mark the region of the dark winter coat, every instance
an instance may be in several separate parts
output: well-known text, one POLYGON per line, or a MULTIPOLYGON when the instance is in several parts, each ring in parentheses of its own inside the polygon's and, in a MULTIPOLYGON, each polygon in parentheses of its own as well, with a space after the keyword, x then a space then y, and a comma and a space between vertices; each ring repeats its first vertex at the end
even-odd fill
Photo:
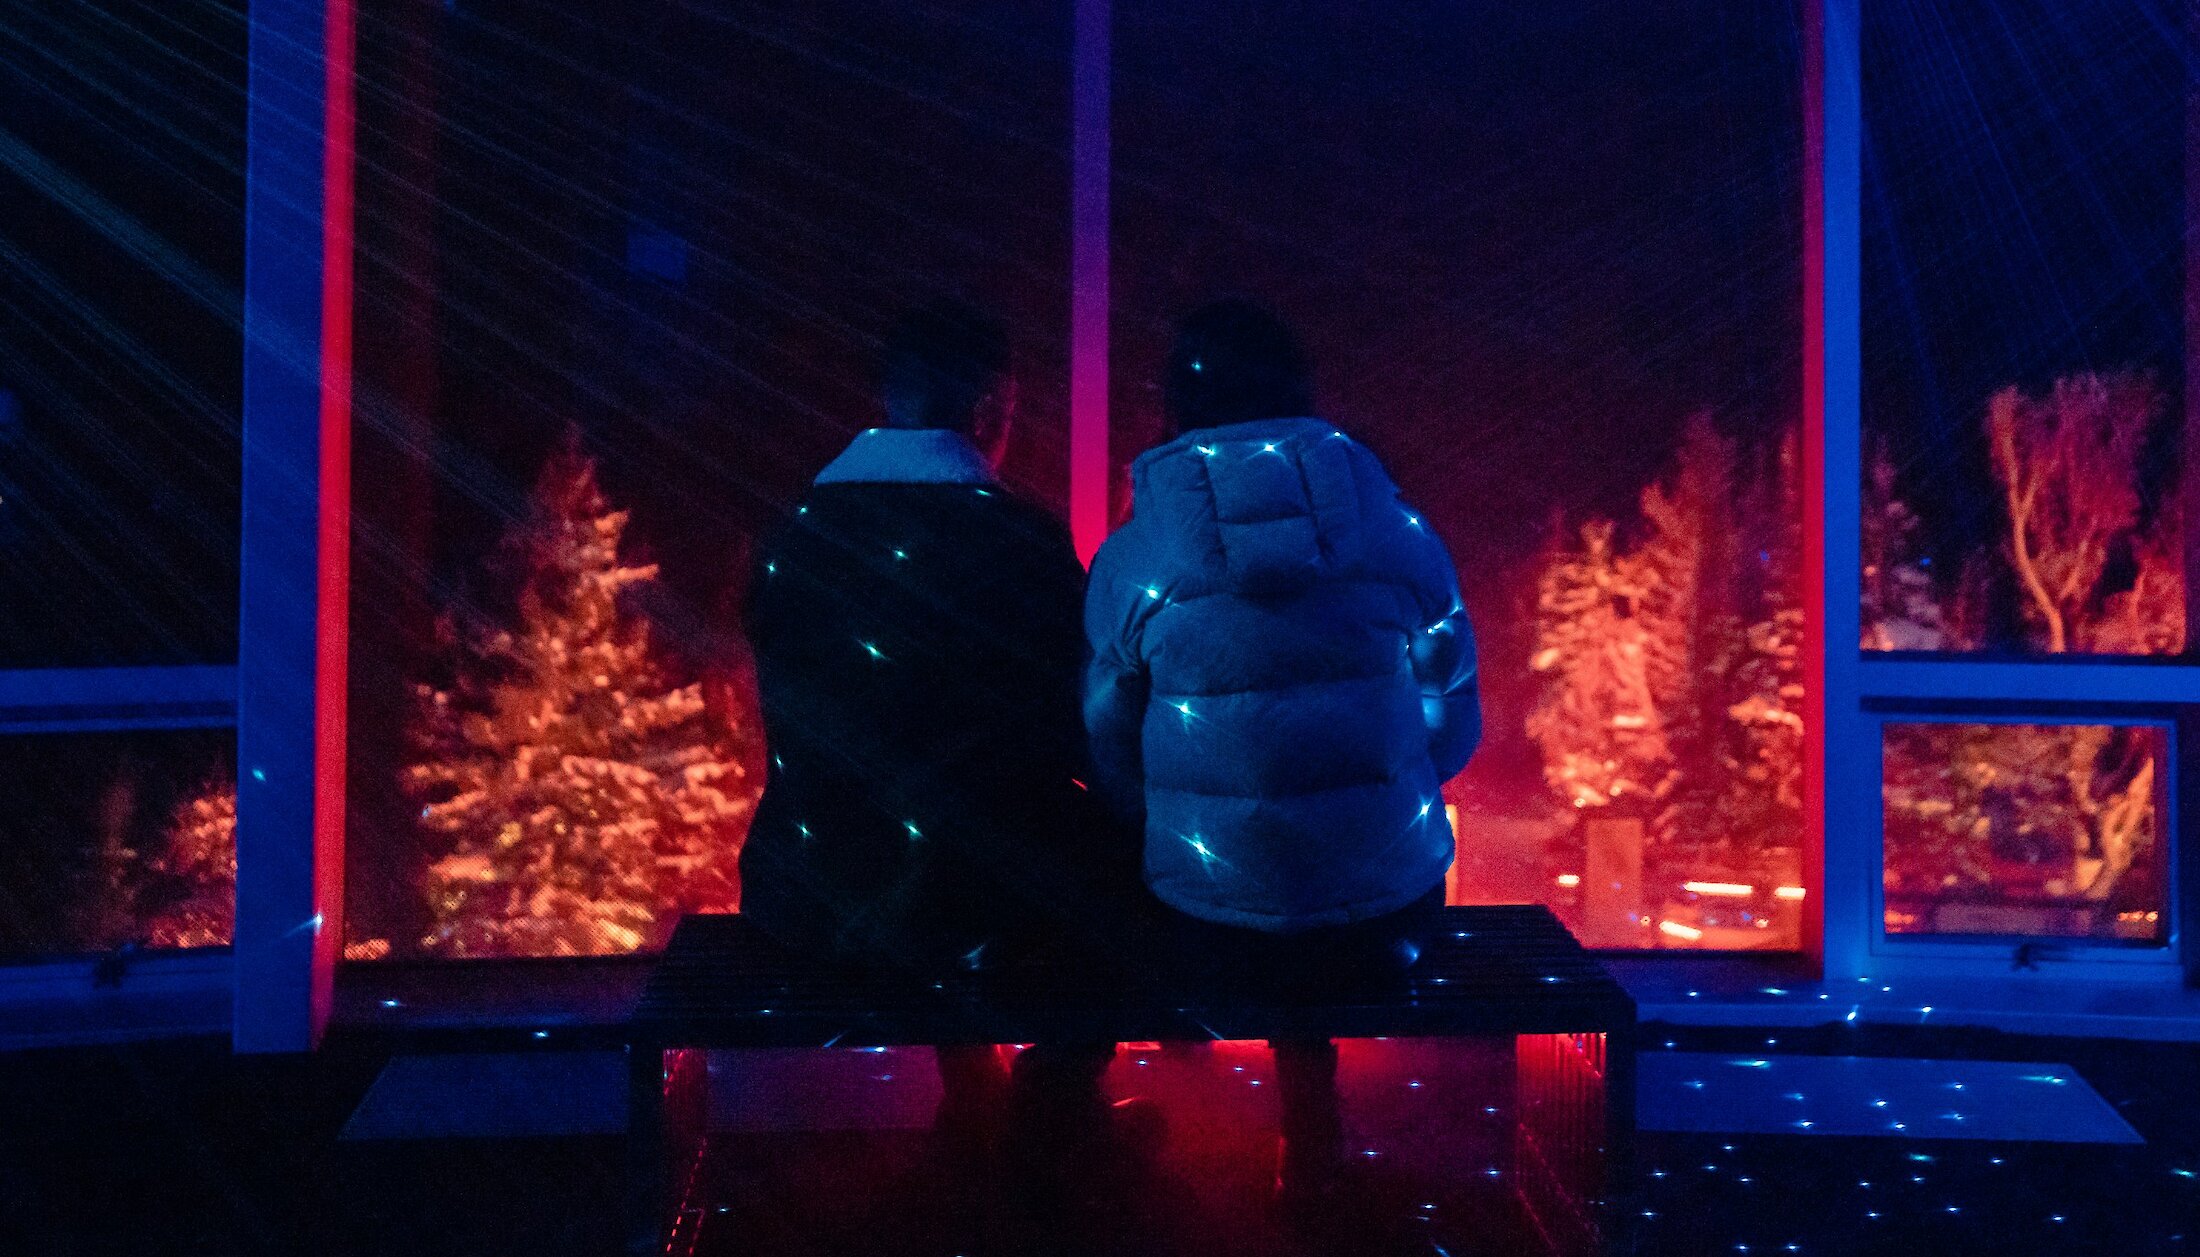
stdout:
POLYGON ((1002 489, 968 441, 945 431, 870 430, 829 466, 761 557, 748 612, 769 753, 767 785, 742 855, 743 910, 784 940, 856 958, 925 968, 987 961, 1102 905, 1102 881, 1135 888, 1134 839, 1118 837, 1110 857, 1100 809, 1079 781, 1086 773, 1076 687, 1084 648, 1078 621, 1084 576, 1066 531, 1051 515, 1002 489))
POLYGON ((1276 932, 1355 922, 1407 906, 1440 884, 1454 853, 1440 785, 1465 765, 1481 736, 1473 644, 1450 555, 1367 450, 1320 420, 1293 417, 1192 432, 1139 458, 1133 466, 1134 517, 1101 548, 1091 573, 1085 624, 1093 654, 1085 687, 1086 718, 1098 782, 1122 810, 1143 814, 1145 879, 1160 900, 1203 920, 1276 932))

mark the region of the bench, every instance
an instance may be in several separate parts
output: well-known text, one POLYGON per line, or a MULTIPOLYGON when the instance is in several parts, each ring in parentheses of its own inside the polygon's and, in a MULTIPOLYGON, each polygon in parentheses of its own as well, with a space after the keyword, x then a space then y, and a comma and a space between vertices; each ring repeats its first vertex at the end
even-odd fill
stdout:
POLYGON ((1515 1036, 1514 1195, 1554 1253, 1593 1252, 1612 1227, 1612 1206, 1631 1156, 1635 1009, 1632 999, 1543 906, 1530 906, 1450 907, 1416 967, 1402 977, 1371 984, 1348 1001, 1248 1003, 1145 986, 1080 979, 1039 962, 1011 971, 930 982, 823 966, 780 946, 737 915, 692 915, 680 921, 625 1030, 630 1076, 628 1249, 634 1257, 691 1251, 702 1220, 694 1196, 707 1138, 707 1051, 714 1049, 865 1047, 1077 1040, 1155 1041, 1325 1036, 1335 1038, 1515 1036))

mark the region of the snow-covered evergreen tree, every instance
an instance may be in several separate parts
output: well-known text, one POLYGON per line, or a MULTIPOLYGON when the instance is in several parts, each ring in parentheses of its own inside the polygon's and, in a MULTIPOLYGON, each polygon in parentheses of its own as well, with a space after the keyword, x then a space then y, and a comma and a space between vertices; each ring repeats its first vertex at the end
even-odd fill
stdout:
POLYGON ((1705 735, 1723 704, 1703 679, 1729 662, 1737 632, 1737 483, 1734 446, 1716 432, 1708 416, 1700 413, 1690 418, 1669 475, 1643 489, 1639 503, 1646 534, 1632 557, 1643 592, 1639 605, 1650 643, 1650 684, 1672 736, 1685 741, 1705 735))
POLYGON ((1674 770, 1656 793, 1661 805, 1652 819, 1653 841, 1673 852, 1700 849, 1705 842, 1736 839, 1722 812, 1728 785, 1724 777, 1734 673, 1745 653, 1739 563, 1744 525, 1737 496, 1741 490, 1735 445, 1718 434, 1707 414, 1689 419, 1671 470, 1640 494, 1644 536, 1632 559, 1644 591, 1642 617, 1650 649, 1652 695, 1669 743, 1674 770))
POLYGON ((1542 568, 1535 667, 1547 680, 1527 723, 1554 791, 1579 810, 1632 802, 1648 823, 1646 875, 1654 886, 1676 887, 1683 880, 1791 879, 1797 874, 1803 736, 1798 505, 1792 440, 1781 450, 1776 471, 1752 471, 1737 446, 1700 415, 1689 422, 1671 470, 1641 494, 1638 541, 1623 549, 1615 522, 1596 519, 1581 527, 1579 546, 1554 546, 1542 568))
POLYGON ((1950 630, 1945 608, 1918 538, 1922 522, 1898 494, 1896 465, 1882 441, 1872 449, 1863 490, 1861 529, 1861 647, 1867 650, 1889 651, 1908 650, 1930 651, 1959 648, 1950 630))
POLYGON ((1738 661, 1726 690, 1720 770, 1722 831, 1748 839, 1748 850, 1733 852, 1735 864, 1790 876, 1793 863, 1775 870, 1769 865, 1800 858, 1795 848, 1801 837, 1803 756, 1805 735, 1802 645, 1805 622, 1801 593, 1801 505, 1796 433, 1790 432, 1780 446, 1778 464, 1768 482, 1761 479, 1744 499, 1745 537, 1759 547, 1743 564, 1751 578, 1741 593, 1753 613, 1742 630, 1738 661))
POLYGON ((534 490, 532 516, 506 536, 499 566, 516 587, 516 612, 510 625, 462 625, 447 616, 443 633, 455 656, 449 685, 418 685, 417 759, 403 775, 426 827, 448 844, 424 879, 433 922, 421 948, 452 955, 571 955, 626 951, 652 944, 681 910, 729 910, 738 898, 735 856, 755 795, 735 755, 732 732, 709 714, 700 685, 674 683, 644 621, 621 596, 657 574, 653 566, 628 563, 621 554, 628 515, 606 503, 592 463, 571 440, 547 462, 534 490))
POLYGON ((228 945, 232 941, 235 917, 236 850, 236 787, 226 773, 212 778, 178 804, 165 829, 160 850, 148 862, 148 886, 141 898, 149 907, 141 928, 148 946, 182 948, 228 945))
POLYGON ((127 756, 92 799, 88 817, 95 834, 85 850, 85 861, 70 890, 69 925, 73 945, 84 950, 106 950, 139 940, 140 893, 144 882, 142 852, 130 833, 139 808, 141 766, 127 756))
POLYGON ((1616 550, 1614 523, 1594 519, 1579 528, 1577 546, 1556 538, 1539 580, 1537 649, 1530 666, 1546 679, 1540 697, 1526 720, 1527 732, 1542 752, 1545 776, 1554 790, 1574 808, 1604 807, 1623 797, 1647 803, 1670 769, 1669 753, 1649 679, 1649 638, 1635 611, 1643 595, 1635 565, 1616 550))

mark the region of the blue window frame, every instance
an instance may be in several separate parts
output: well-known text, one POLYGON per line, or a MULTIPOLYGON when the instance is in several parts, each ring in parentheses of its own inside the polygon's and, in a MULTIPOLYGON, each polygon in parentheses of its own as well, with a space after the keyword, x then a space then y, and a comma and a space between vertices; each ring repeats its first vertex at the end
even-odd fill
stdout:
MULTIPOLYGON (((1826 978, 2005 976, 2021 963, 2049 981, 2182 981, 2189 965, 2190 849, 2179 823, 2191 738, 2178 737, 2200 697, 2200 669, 2189 654, 2172 658, 1920 656, 1860 653, 1860 544, 1863 502, 1863 160, 1865 139, 1862 0, 1824 0, 1814 7, 1823 31, 1822 96, 1823 284, 1824 459, 1825 825, 1824 970, 1826 978), (2157 724, 2171 730, 2162 830, 2169 843, 2165 945, 2145 949, 2062 938, 2034 947, 2021 937, 1948 937, 1890 933, 1885 924, 1882 756, 1885 726, 1917 720, 2057 724, 2157 724)), ((2187 259, 2188 309, 2193 261, 2187 259)))

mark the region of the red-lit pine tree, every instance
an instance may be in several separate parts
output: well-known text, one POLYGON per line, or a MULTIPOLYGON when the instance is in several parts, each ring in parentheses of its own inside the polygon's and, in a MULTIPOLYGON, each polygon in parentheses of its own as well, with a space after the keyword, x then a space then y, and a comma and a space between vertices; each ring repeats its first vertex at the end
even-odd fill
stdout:
POLYGON ((1793 876, 1799 869, 1802 809, 1805 694, 1802 649, 1805 621, 1800 585, 1802 528, 1797 435, 1791 430, 1781 443, 1772 475, 1756 478, 1740 499, 1742 526, 1737 535, 1754 550, 1742 555, 1739 597, 1749 611, 1734 647, 1737 660, 1723 688, 1724 709, 1719 723, 1717 831, 1731 847, 1721 855, 1728 866, 1748 871, 1751 881, 1793 876))
POLYGON ((1800 652, 1803 617, 1797 580, 1800 533, 1793 442, 1745 458, 1738 444, 1720 435, 1705 415, 1690 420, 1670 471, 1643 492, 1632 546, 1613 520, 1593 520, 1580 529, 1580 545, 1559 545, 1546 557, 1540 582, 1537 650, 1530 663, 1546 680, 1527 723, 1552 789, 1581 813, 1618 808, 1641 820, 1644 891, 1661 896, 1691 879, 1782 885, 1798 876, 1804 700, 1800 652))
POLYGON ((1542 752, 1546 781, 1575 809, 1602 808, 1624 798, 1646 806, 1670 770, 1670 753, 1649 679, 1651 639, 1636 611, 1644 595, 1638 565, 1616 549, 1614 523, 1594 519, 1578 529, 1579 546, 1557 541, 1539 579, 1537 647, 1530 666, 1545 678, 1542 691, 1526 722, 1527 733, 1542 752))
POLYGON ((534 489, 532 514, 506 537, 498 566, 516 586, 516 613, 509 625, 461 625, 446 616, 444 634, 455 658, 449 685, 418 685, 417 760, 404 773, 404 784, 421 805, 421 823, 448 844, 424 876, 432 923, 420 947, 448 955, 577 955, 627 951, 652 944, 681 910, 730 910, 738 895, 736 855, 755 797, 735 754, 734 733, 708 711, 700 684, 675 684, 643 617, 628 607, 624 595, 657 571, 621 557, 628 516, 605 502, 592 462, 569 440, 547 463, 534 489))
POLYGON ((148 946, 175 948, 223 946, 232 942, 235 914, 236 850, 236 784, 225 774, 210 779, 176 806, 163 835, 161 850, 148 861, 149 885, 143 898, 152 905, 141 926, 148 946))
POLYGON ((1668 741, 1674 769, 1658 788, 1659 807, 1652 819, 1654 854, 1668 859, 1689 850, 1682 862, 1695 867, 1704 863, 1696 853, 1704 843, 1730 834, 1720 810, 1726 784, 1720 774, 1733 672, 1744 652, 1737 591, 1741 520, 1736 501, 1739 480, 1735 445, 1718 434, 1707 415, 1699 413, 1688 420, 1672 468, 1639 495, 1644 538, 1630 557, 1644 592, 1638 605, 1649 648, 1651 693, 1668 741))
POLYGON ((1650 643, 1649 684, 1671 738, 1691 746, 1675 748, 1684 760, 1693 744, 1711 735, 1725 704, 1718 687, 1706 681, 1732 667, 1739 631, 1737 600, 1737 556, 1742 546, 1736 498, 1739 491, 1735 445, 1718 434, 1707 414, 1697 413, 1687 422, 1674 463, 1666 476, 1645 488, 1639 497, 1644 536, 1631 557, 1643 592, 1637 607, 1650 643))
POLYGON ((1918 536, 1922 522, 1897 491, 1898 468, 1882 441, 1872 451, 1864 482, 1861 521, 1861 646, 1868 650, 1942 650, 1960 648, 1929 567, 1918 536))

